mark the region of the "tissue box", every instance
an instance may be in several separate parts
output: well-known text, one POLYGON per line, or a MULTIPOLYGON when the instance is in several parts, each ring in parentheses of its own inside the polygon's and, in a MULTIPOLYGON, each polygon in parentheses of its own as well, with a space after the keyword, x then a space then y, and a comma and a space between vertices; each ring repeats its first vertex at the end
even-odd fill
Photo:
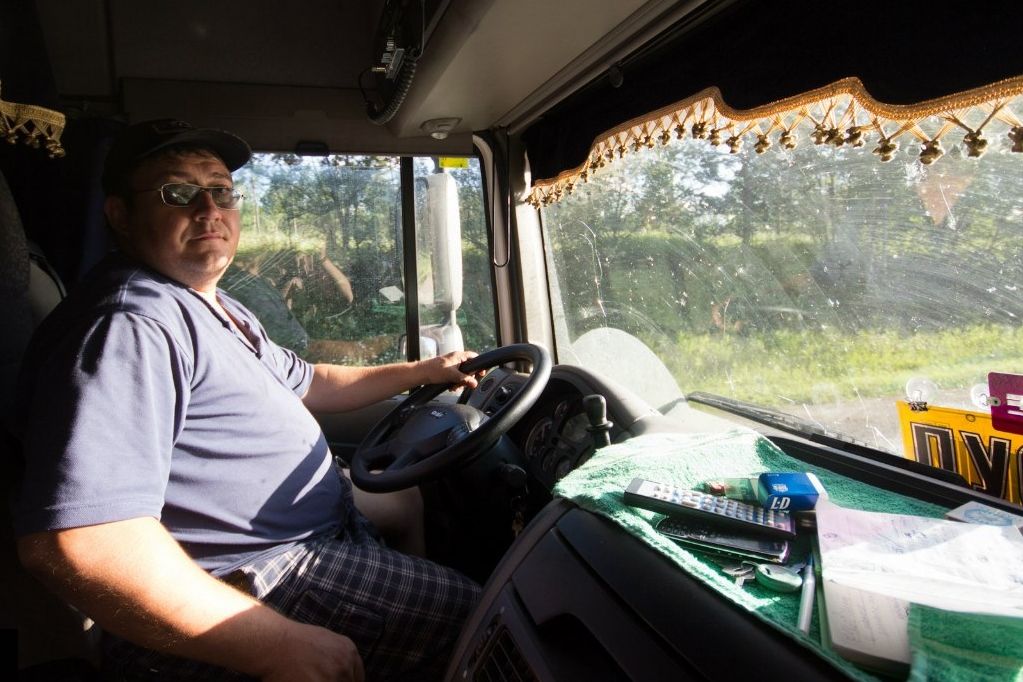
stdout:
POLYGON ((820 492, 811 473, 791 473, 769 472, 758 475, 757 495, 759 503, 767 509, 790 512, 814 509, 820 492))

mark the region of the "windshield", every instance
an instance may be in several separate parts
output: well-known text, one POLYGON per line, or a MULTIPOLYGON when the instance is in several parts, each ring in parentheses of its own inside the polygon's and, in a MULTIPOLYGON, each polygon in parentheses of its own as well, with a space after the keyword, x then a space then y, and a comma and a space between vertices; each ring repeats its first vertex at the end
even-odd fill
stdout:
POLYGON ((1023 370, 1020 319, 1023 312, 1023 175, 1009 141, 994 141, 981 160, 955 149, 930 166, 919 161, 919 149, 907 145, 885 164, 868 150, 803 142, 794 149, 738 150, 689 137, 621 156, 542 211, 556 301, 555 325, 559 352, 585 340, 588 331, 602 327, 619 328, 643 341, 660 359, 685 395, 701 392, 774 408, 889 453, 904 455, 897 401, 913 400, 971 410, 985 409, 987 373, 1023 370))

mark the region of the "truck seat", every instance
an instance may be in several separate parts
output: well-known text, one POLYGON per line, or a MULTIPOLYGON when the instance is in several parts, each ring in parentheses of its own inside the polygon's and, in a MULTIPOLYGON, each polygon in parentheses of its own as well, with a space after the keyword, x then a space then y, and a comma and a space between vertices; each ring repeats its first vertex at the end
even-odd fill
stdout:
POLYGON ((22 567, 18 559, 8 499, 12 484, 14 457, 19 445, 12 422, 15 384, 21 361, 35 327, 64 295, 63 285, 40 251, 28 243, 13 197, 4 177, 0 173, 0 326, 4 331, 0 336, 0 488, 4 497, 0 508, 0 598, 0 628, 17 632, 19 680, 84 680, 97 679, 99 629, 86 617, 52 594, 22 567))

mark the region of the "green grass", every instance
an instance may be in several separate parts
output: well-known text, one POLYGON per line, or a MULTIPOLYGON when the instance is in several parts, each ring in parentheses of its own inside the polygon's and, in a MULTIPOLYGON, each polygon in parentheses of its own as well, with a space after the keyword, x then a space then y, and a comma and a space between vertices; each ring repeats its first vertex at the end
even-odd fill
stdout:
POLYGON ((773 406, 782 406, 789 401, 835 402, 860 397, 902 396, 907 379, 918 376, 927 378, 944 388, 967 388, 986 379, 988 371, 1023 372, 1023 329, 996 325, 979 325, 964 329, 903 335, 895 332, 860 331, 850 335, 828 330, 776 330, 752 336, 734 335, 679 335, 677 351, 667 359, 668 366, 685 390, 702 390, 773 406))
POLYGON ((237 257, 241 258, 252 257, 264 252, 270 252, 288 249, 311 253, 319 253, 322 248, 323 238, 316 235, 298 236, 289 235, 285 232, 276 231, 261 233, 257 233, 253 230, 244 230, 241 237, 237 253, 237 257))
MULTIPOLYGON (((834 319, 735 333, 709 333, 711 304, 729 292, 742 291, 742 277, 717 267, 717 263, 743 262, 757 269, 755 281, 766 282, 753 303, 772 304, 772 291, 802 268, 803 244, 789 244, 774 250, 755 244, 756 259, 721 257, 730 247, 724 238, 708 251, 694 252, 692 244, 669 234, 639 236, 624 240, 602 272, 600 295, 620 309, 635 311, 637 316, 619 321, 622 327, 641 337, 663 359, 684 391, 702 390, 781 408, 792 402, 834 403, 860 398, 901 397, 908 379, 923 376, 945 389, 965 389, 986 379, 988 371, 1023 372, 1023 330, 1012 325, 978 324, 955 329, 920 332, 887 327, 840 331, 834 319), (671 272, 672 263, 684 262, 685 273, 671 272)), ((401 331, 402 319, 386 319, 356 306, 342 316, 330 316, 337 301, 324 300, 310 290, 295 311, 312 336, 328 338, 360 338, 401 331)), ((317 254, 322 241, 246 233, 238 258, 244 260, 265 251, 288 249, 317 254)), ((485 345, 492 342, 492 314, 488 309, 472 316, 474 323, 464 320, 468 343, 485 345)), ((594 276, 585 258, 575 275, 583 280, 594 276)), ((485 292, 478 292, 470 298, 483 300, 485 292)))

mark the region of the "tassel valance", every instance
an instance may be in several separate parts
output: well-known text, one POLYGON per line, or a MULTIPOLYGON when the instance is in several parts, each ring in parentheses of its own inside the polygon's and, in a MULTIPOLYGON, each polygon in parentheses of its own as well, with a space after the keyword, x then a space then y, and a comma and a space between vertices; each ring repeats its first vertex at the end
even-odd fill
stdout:
POLYGON ((66 120, 63 114, 40 106, 8 102, 0 98, 0 137, 14 145, 20 140, 25 144, 33 148, 44 148, 51 159, 64 157, 65 151, 61 144, 60 139, 64 129, 66 120))
POLYGON ((857 78, 848 78, 819 89, 753 109, 736 111, 725 103, 718 88, 710 88, 690 98, 624 124, 599 137, 590 150, 586 162, 551 179, 536 180, 527 201, 537 208, 557 201, 617 158, 690 136, 715 145, 726 145, 730 153, 738 153, 748 145, 757 153, 791 149, 801 142, 869 150, 883 163, 892 160, 903 145, 916 144, 914 151, 920 164, 935 164, 950 146, 961 145, 969 157, 982 157, 995 137, 1002 135, 1012 152, 1023 152, 1023 76, 916 105, 888 105, 874 100, 857 78))

